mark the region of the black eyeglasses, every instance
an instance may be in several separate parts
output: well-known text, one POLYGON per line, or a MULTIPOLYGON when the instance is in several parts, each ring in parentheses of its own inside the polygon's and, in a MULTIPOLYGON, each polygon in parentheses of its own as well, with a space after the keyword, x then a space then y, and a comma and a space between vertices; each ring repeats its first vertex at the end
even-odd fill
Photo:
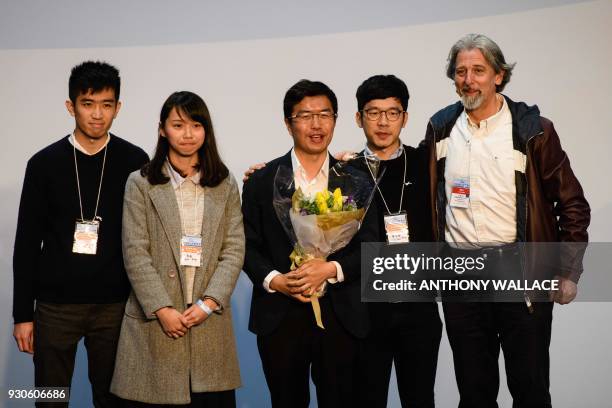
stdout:
POLYGON ((402 116, 405 111, 396 108, 392 108, 387 110, 381 110, 373 108, 373 109, 362 110, 362 112, 368 120, 373 121, 379 120, 382 114, 384 113, 388 121, 394 122, 398 120, 402 116))
POLYGON ((329 111, 323 111, 318 113, 308 112, 301 112, 296 114, 289 117, 289 119, 298 121, 299 122, 309 122, 314 121, 315 116, 318 116, 319 120, 325 122, 330 121, 338 115, 329 111))

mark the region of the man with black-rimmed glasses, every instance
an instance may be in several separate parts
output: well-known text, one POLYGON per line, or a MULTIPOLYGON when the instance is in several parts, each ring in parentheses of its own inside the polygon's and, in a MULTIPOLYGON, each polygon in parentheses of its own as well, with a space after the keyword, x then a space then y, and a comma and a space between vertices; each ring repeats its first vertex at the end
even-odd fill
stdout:
POLYGON ((301 80, 288 89, 284 99, 285 124, 293 142, 293 148, 285 155, 271 161, 263 168, 254 172, 244 184, 242 205, 246 240, 245 271, 253 283, 253 288, 249 329, 257 335, 257 343, 273 407, 309 407, 309 372, 317 390, 317 399, 319 407, 349 407, 361 405, 359 389, 364 372, 359 363, 359 339, 366 335, 369 326, 365 306, 360 301, 360 241, 374 241, 376 237, 375 227, 365 219, 357 235, 348 245, 327 260, 314 259, 307 262, 294 271, 290 271, 292 244, 277 216, 273 207, 273 192, 275 175, 281 166, 291 169, 295 189, 300 188, 305 195, 312 195, 328 189, 329 173, 336 161, 327 150, 332 138, 336 122, 337 102, 335 94, 327 85, 317 81, 301 80), (317 324, 309 298, 303 296, 327 283, 327 291, 319 300, 323 328, 317 324))
MULTIPOLYGON (((430 208, 427 204, 427 175, 423 151, 401 143, 400 135, 408 120, 408 109, 409 94, 406 84, 394 75, 376 75, 365 80, 358 88, 356 94, 358 110, 356 114, 357 125, 363 129, 366 139, 366 146, 362 154, 375 155, 378 159, 378 174, 383 174, 375 196, 379 227, 378 241, 393 244, 433 241, 429 224, 430 208)), ((434 390, 438 353, 442 328, 437 304, 433 298, 419 302, 392 303, 374 302, 368 303, 371 329, 363 344, 364 375, 367 386, 363 391, 363 406, 386 408, 392 364, 395 368, 399 395, 403 407, 434 407, 434 390)))

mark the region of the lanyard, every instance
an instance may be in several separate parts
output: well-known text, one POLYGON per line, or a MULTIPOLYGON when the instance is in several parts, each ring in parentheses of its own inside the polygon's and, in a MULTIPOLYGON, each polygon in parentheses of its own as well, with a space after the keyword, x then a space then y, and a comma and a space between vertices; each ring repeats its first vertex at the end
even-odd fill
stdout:
MULTIPOLYGON (((76 149, 76 138, 73 133, 73 150, 76 178, 79 200, 81 217, 81 221, 85 221, 83 210, 79 176, 77 160, 76 149)), ((100 180, 93 220, 100 219, 102 218, 97 216, 98 211, 99 201, 101 193, 101 188, 103 180, 105 165, 108 143, 105 146, 101 173, 100 180)))
MULTIPOLYGON (((405 151, 403 152, 404 160, 404 168, 403 179, 401 189, 400 201, 399 208, 396 214, 399 214, 402 210, 403 198, 407 172, 407 160, 405 151)), ((390 210, 384 197, 380 189, 379 184, 376 184, 377 189, 386 208, 388 214, 394 214, 390 210)), ((376 182, 375 177, 369 165, 366 164, 368 169, 374 181, 376 182)))
MULTIPOLYGON (((174 169, 172 167, 169 161, 168 162, 169 170, 170 174, 173 179, 179 186, 180 213, 181 223, 182 225, 183 235, 191 235, 187 233, 187 229, 185 224, 185 220, 183 219, 184 209, 184 202, 182 190, 182 185, 183 183, 177 180, 174 169)), ((198 204, 198 185, 194 183, 195 191, 194 216, 194 221, 193 225, 197 225, 198 214, 197 210, 198 204)), ((199 233, 195 235, 200 235, 199 233)))

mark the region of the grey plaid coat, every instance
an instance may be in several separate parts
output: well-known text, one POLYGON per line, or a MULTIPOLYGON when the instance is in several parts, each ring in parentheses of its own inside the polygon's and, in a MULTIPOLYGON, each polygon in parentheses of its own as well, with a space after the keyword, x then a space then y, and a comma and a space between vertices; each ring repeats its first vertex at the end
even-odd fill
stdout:
POLYGON ((127 302, 118 347, 111 392, 125 399, 158 404, 186 404, 190 402, 190 381, 193 392, 208 392, 234 389, 240 386, 240 376, 232 324, 230 298, 243 263, 245 244, 239 193, 235 179, 230 175, 217 187, 204 189, 204 210, 202 226, 203 259, 201 268, 196 274, 194 285, 194 297, 210 296, 221 303, 223 310, 208 317, 202 324, 192 327, 184 337, 175 340, 166 336, 153 312, 169 305, 182 312, 187 308, 183 293, 183 272, 180 266, 179 249, 181 234, 179 210, 172 184, 151 185, 138 171, 131 174, 127 182, 123 210, 123 250, 125 266, 133 289, 127 302))

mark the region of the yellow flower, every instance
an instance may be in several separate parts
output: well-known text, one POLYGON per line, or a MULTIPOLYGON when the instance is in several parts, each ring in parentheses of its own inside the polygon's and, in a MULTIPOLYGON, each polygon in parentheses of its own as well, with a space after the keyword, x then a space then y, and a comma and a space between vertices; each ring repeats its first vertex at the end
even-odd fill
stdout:
MULTIPOLYGON (((317 192, 315 196, 315 204, 316 204, 319 211, 319 214, 324 214, 329 212, 329 210, 327 204, 327 200, 325 197, 325 193, 319 192, 317 192)), ((329 196, 329 193, 326 194, 329 196)))
POLYGON ((342 193, 340 189, 341 188, 336 188, 333 193, 333 202, 332 211, 337 212, 338 212, 342 210, 343 200, 342 193))

